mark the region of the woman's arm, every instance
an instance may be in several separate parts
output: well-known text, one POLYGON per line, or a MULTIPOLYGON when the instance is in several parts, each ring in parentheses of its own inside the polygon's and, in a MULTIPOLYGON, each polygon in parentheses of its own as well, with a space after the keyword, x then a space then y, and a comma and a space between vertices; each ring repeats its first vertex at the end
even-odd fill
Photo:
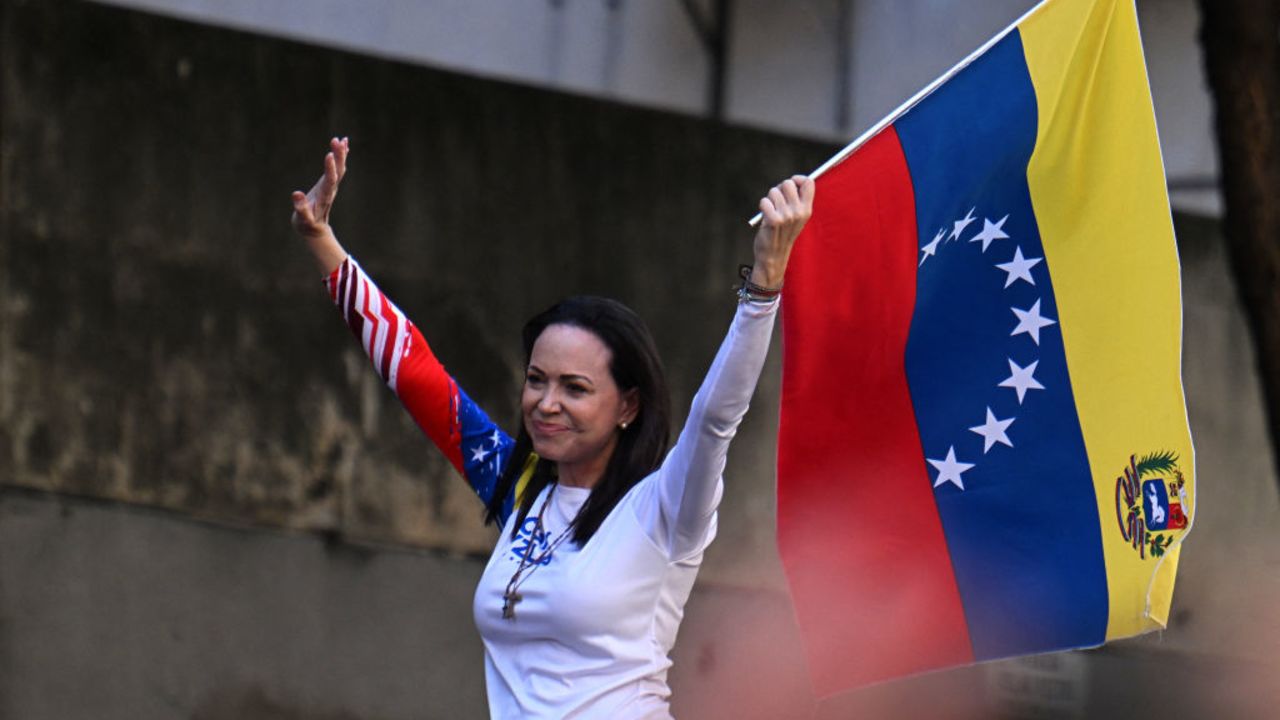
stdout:
POLYGON ((355 260, 342 249, 327 220, 345 171, 349 140, 334 138, 325 160, 325 172, 309 193, 293 192, 293 225, 307 244, 323 273, 326 290, 353 334, 357 337, 379 376, 397 396, 421 429, 425 432, 487 505, 514 442, 467 396, 432 353, 423 336, 396 305, 380 291, 355 260))
POLYGON ((781 287, 790 253, 796 239, 811 214, 815 187, 811 179, 797 175, 774 188, 760 202, 763 219, 753 242, 754 260, 751 281, 760 291, 755 299, 743 299, 707 376, 694 399, 683 430, 659 472, 658 485, 661 530, 672 560, 679 560, 703 550, 722 491, 721 477, 726 462, 728 447, 749 404, 765 360, 779 303, 776 296, 769 300, 762 299, 781 287))

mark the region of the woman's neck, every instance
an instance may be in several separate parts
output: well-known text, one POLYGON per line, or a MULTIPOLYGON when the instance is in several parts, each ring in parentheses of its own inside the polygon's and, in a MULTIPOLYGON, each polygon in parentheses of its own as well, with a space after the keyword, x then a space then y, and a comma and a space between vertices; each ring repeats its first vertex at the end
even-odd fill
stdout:
POLYGON ((557 467, 557 483, 563 486, 570 487, 594 488, 603 474, 603 468, 594 468, 584 467, 579 464, 569 464, 559 463, 557 467))

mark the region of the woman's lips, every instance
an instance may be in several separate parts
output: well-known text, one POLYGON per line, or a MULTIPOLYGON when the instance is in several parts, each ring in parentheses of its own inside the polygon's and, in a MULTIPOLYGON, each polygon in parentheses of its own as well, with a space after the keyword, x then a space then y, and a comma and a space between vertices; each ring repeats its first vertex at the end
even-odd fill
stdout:
POLYGON ((563 433, 568 431, 568 427, 560 424, 543 422, 535 420, 532 423, 532 428, 536 434, 547 436, 563 433))

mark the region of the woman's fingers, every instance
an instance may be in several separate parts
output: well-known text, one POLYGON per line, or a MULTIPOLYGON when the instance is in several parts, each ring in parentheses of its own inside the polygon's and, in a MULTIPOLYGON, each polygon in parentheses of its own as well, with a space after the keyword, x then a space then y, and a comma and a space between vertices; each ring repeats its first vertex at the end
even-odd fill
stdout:
POLYGON ((314 221, 321 224, 328 223, 330 211, 335 200, 339 184, 345 172, 346 160, 349 150, 349 142, 346 138, 340 139, 335 137, 330 140, 331 150, 325 155, 323 174, 307 196, 311 204, 314 221))
POLYGON ((322 175, 308 192, 295 191, 290 195, 293 208, 292 223, 296 231, 303 236, 311 237, 326 231, 329 221, 329 214, 336 197, 338 186, 346 170, 346 162, 349 151, 349 138, 332 137, 330 141, 330 150, 324 157, 322 175))
POLYGON ((292 224, 297 232, 305 236, 313 234, 318 227, 313 210, 313 206, 308 195, 295 190, 291 195, 294 212, 292 218, 292 224))
POLYGON ((778 186, 782 193, 788 205, 788 209, 794 212, 800 204, 799 193, 797 185, 792 178, 784 181, 778 186))
POLYGON ((337 180, 340 182, 346 171, 346 161, 349 150, 349 138, 344 137, 340 140, 336 137, 331 140, 331 145, 336 162, 337 176, 337 180))
POLYGON ((795 175, 790 180, 797 188, 797 200, 800 206, 807 212, 811 212, 813 199, 815 194, 815 184, 813 180, 806 176, 800 175, 795 175))
POLYGON ((329 191, 335 188, 338 181, 338 174, 335 154, 332 152, 327 153, 324 159, 324 179, 326 183, 325 191, 329 191))
POLYGON ((780 183, 769 191, 766 197, 774 211, 772 216, 762 211, 767 221, 772 225, 795 224, 803 225, 811 214, 815 186, 812 180, 804 176, 796 175, 780 183))
POLYGON ((816 184, 813 179, 806 176, 794 176, 792 179, 797 182, 802 203, 811 211, 816 189, 816 184))
POLYGON ((779 186, 770 189, 766 196, 770 200, 779 219, 773 223, 776 224, 787 221, 788 209, 786 198, 779 186))
POLYGON ((296 190, 291 193, 291 198, 294 210, 305 218, 311 217, 310 205, 307 201, 307 195, 300 191, 296 190))
POLYGON ((760 200, 759 207, 766 224, 772 226, 776 226, 782 223, 784 220, 774 204, 769 197, 765 197, 760 200))

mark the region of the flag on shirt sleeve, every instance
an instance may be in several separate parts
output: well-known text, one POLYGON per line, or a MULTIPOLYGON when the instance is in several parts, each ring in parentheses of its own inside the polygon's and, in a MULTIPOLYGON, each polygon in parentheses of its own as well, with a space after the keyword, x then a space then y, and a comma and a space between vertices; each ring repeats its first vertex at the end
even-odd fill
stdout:
POLYGON ((778 475, 778 543, 816 688, 821 694, 908 674, 970 662, 1090 646, 1165 626, 1181 542, 1191 523, 1195 497, 1192 448, 1180 379, 1181 321, 1179 270, 1162 165, 1133 4, 1130 0, 1047 0, 819 178, 814 214, 794 252, 783 302, 785 342, 778 475))
MULTIPOLYGON (((428 435, 459 473, 463 475, 482 501, 487 504, 515 444, 458 385, 432 353, 423 336, 396 305, 383 294, 354 259, 348 257, 324 279, 324 285, 380 377, 397 396, 424 433, 428 435)), ((527 464, 514 492, 505 499, 501 521, 512 511, 514 500, 523 490, 531 474, 531 463, 527 464)))

